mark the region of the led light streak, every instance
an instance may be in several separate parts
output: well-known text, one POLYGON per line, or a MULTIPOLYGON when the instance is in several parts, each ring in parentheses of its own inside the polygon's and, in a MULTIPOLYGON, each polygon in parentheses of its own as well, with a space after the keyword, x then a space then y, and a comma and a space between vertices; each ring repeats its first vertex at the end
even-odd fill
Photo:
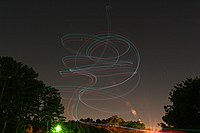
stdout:
POLYGON ((61 58, 66 70, 59 71, 62 77, 70 77, 81 76, 86 78, 85 83, 78 86, 73 86, 69 84, 61 86, 56 86, 62 91, 72 91, 71 96, 67 100, 67 107, 66 105, 67 116, 72 119, 78 120, 78 111, 80 103, 91 109, 101 112, 113 114, 125 114, 129 113, 136 116, 136 112, 130 103, 129 105, 125 104, 129 101, 124 97, 128 94, 134 90, 138 84, 139 80, 138 67, 139 69, 140 59, 139 52, 135 46, 129 39, 122 35, 118 33, 111 32, 111 26, 110 11, 109 13, 110 6, 106 6, 107 19, 108 31, 104 33, 100 33, 92 35, 88 34, 68 34, 64 35, 61 39, 61 45, 71 54, 61 58), (128 108, 128 110, 108 110, 107 108, 96 105, 92 103, 105 101, 105 105, 109 101, 126 106, 121 108, 128 108), (128 81, 132 81, 132 88, 128 90, 122 88, 128 81))

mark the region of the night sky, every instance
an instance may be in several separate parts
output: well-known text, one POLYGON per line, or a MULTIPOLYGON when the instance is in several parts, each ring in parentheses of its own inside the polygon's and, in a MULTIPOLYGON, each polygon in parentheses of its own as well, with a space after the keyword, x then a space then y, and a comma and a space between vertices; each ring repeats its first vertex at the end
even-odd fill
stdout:
MULTIPOLYGON (((18 1, 0 0, 0 56, 11 56, 16 60, 33 67, 35 71, 39 73, 39 77, 45 84, 53 86, 64 86, 70 83, 77 83, 85 81, 80 79, 75 82, 75 79, 63 78, 58 71, 64 70, 65 68, 62 62, 62 58, 70 53, 61 45, 61 38, 63 35, 75 33, 93 34, 107 31, 106 8, 108 4, 111 6, 110 12, 111 18, 111 30, 122 34, 134 43, 139 52, 141 60, 138 72, 140 75, 140 80, 138 85, 132 92, 125 96, 137 112, 137 117, 130 114, 122 116, 125 120, 136 120, 140 119, 148 126, 156 126, 157 123, 162 122, 161 118, 164 114, 163 106, 169 104, 168 95, 173 86, 189 77, 193 78, 200 75, 200 51, 200 1, 194 0, 181 1, 171 0, 153 1, 131 0, 121 1, 112 0, 109 2, 105 0, 98 1, 86 0, 82 1, 74 0, 67 0, 63 1, 49 0, 36 1, 34 0, 18 1)), ((83 118, 92 117, 93 119, 110 117, 113 114, 104 113, 89 109, 80 104, 78 111, 78 117, 83 118)), ((127 83, 121 88, 127 91, 133 87, 134 78, 127 83)), ((61 90, 64 105, 66 106, 68 98, 65 90, 61 90)), ((104 105, 103 101, 96 101, 96 106, 104 105)), ((112 104, 113 109, 119 107, 118 103, 112 104)), ((101 107, 106 111, 108 107, 101 107)))

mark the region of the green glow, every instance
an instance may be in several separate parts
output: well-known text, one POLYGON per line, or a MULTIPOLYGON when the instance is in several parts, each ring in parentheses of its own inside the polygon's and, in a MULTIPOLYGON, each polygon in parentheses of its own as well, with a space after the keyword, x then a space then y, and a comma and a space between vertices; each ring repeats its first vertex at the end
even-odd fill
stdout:
POLYGON ((60 132, 62 130, 60 125, 57 125, 55 128, 56 132, 60 132))
POLYGON ((55 126, 52 130, 53 133, 57 133, 62 131, 62 129, 61 124, 60 126, 59 124, 55 126))

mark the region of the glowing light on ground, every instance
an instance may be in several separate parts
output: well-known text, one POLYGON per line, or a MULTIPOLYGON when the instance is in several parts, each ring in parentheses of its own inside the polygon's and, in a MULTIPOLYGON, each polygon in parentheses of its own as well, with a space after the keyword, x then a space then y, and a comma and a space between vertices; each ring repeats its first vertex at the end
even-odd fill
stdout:
POLYGON ((59 125, 57 125, 54 127, 52 127, 51 132, 56 133, 58 133, 62 131, 62 129, 61 125, 57 124, 59 125))

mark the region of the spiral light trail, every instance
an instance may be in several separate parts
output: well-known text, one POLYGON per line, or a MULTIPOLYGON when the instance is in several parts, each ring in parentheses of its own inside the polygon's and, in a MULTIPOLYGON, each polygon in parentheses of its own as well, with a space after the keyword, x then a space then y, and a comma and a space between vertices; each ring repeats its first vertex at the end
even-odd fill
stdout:
POLYGON ((110 6, 106 6, 107 22, 107 32, 92 35, 86 34, 68 34, 64 35, 61 39, 61 43, 64 48, 71 54, 66 56, 61 59, 66 69, 59 72, 64 77, 70 77, 81 76, 87 78, 87 82, 81 85, 77 86, 73 86, 69 84, 61 86, 57 86, 61 91, 72 92, 70 97, 66 98, 67 102, 66 110, 68 118, 76 120, 79 119, 78 114, 79 106, 80 104, 84 105, 89 108, 94 110, 106 113, 115 114, 124 114, 131 113, 136 116, 136 112, 130 103, 125 97, 128 94, 134 90, 137 85, 139 81, 139 77, 138 70, 140 62, 140 58, 139 53, 137 49, 134 44, 128 38, 118 33, 111 32, 110 6), (107 108, 96 105, 93 103, 98 103, 103 101, 107 102, 110 101, 125 105, 129 109, 126 111, 121 111, 117 110, 115 111, 107 110, 107 108), (131 89, 127 90, 121 87, 130 80, 133 81, 131 89))

